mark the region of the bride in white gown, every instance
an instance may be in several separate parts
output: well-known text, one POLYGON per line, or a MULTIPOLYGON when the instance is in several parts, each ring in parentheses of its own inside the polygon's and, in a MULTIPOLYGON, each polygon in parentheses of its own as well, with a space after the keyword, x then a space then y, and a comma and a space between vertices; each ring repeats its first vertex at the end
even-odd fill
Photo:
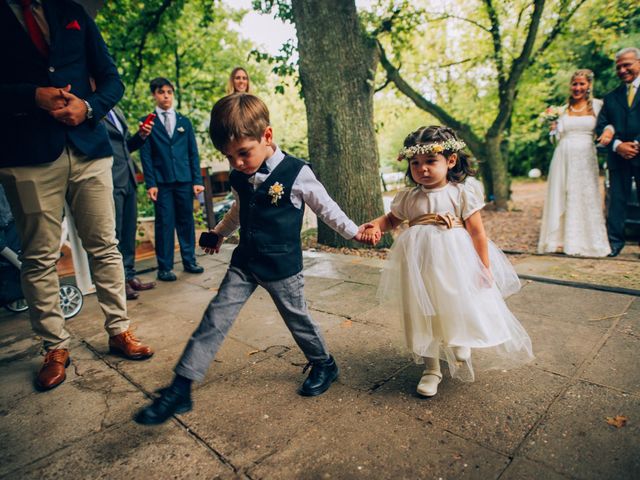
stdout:
POLYGON ((570 98, 567 106, 556 122, 554 134, 558 141, 550 166, 548 177, 548 188, 544 208, 538 249, 538 253, 553 252, 563 252, 570 255, 601 257, 607 256, 610 252, 606 231, 602 200, 598 185, 599 179, 598 167, 594 137, 596 118, 602 106, 602 100, 591 99, 593 73, 589 70, 583 69, 575 72, 571 78, 570 87, 570 98))

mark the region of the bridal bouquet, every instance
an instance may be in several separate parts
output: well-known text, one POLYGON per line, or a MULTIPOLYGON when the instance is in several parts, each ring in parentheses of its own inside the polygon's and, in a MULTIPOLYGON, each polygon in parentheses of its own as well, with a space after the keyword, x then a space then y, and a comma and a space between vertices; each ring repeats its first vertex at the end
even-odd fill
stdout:
POLYGON ((545 123, 549 124, 558 120, 558 119, 563 112, 563 107, 555 106, 549 106, 539 115, 539 119, 541 123, 545 123))

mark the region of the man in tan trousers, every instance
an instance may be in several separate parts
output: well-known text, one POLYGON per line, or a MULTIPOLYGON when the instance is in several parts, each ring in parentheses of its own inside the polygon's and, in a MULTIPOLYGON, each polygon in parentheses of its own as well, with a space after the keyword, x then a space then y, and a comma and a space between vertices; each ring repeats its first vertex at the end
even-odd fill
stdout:
POLYGON ((70 205, 84 249, 88 252, 99 303, 104 315, 110 350, 129 359, 145 359, 153 355, 152 350, 135 338, 130 330, 126 307, 123 264, 116 241, 111 171, 112 151, 102 119, 121 97, 124 89, 113 61, 95 24, 81 6, 69 0, 0 0, 0 39, 2 64, 10 66, 0 77, 0 93, 3 99, 3 111, 0 115, 0 177, 13 212, 22 242, 22 287, 27 303, 34 332, 42 338, 47 355, 35 382, 40 389, 50 389, 62 383, 66 377, 65 369, 69 362, 69 337, 59 303, 59 281, 56 270, 63 208, 65 201, 70 205), (95 80, 95 92, 90 85, 90 78, 95 80))

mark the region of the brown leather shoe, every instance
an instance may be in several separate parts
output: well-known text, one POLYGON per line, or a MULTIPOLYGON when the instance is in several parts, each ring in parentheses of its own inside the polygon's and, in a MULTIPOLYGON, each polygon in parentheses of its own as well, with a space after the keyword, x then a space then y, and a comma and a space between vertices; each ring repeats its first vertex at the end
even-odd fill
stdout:
POLYGON ((134 300, 138 298, 139 294, 132 288, 130 286, 127 282, 125 285, 126 295, 127 300, 134 300))
POLYGON ((129 285, 133 290, 140 291, 148 290, 152 289, 156 286, 156 282, 142 282, 138 277, 134 277, 126 281, 128 286, 129 285))
POLYGON ((118 354, 128 359, 137 360, 145 359, 151 357, 154 353, 152 349, 148 346, 144 345, 136 338, 131 330, 127 330, 127 331, 109 338, 109 348, 111 353, 118 354))
POLYGON ((61 384, 66 378, 66 367, 70 364, 69 351, 66 349, 56 349, 48 351, 44 359, 44 363, 36 378, 36 386, 43 390, 49 390, 61 384))

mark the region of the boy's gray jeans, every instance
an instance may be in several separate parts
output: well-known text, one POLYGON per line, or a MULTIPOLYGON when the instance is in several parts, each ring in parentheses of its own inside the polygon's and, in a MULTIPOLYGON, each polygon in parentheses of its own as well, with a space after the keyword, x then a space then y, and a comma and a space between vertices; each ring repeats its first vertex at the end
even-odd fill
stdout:
POLYGON ((280 280, 268 282, 260 280, 252 274, 234 266, 230 266, 220 286, 217 294, 209 304, 198 327, 192 335, 174 371, 177 374, 195 381, 202 381, 208 368, 242 307, 260 284, 269 293, 297 344, 310 362, 325 361, 330 357, 318 327, 309 314, 304 296, 304 279, 302 273, 280 280))

